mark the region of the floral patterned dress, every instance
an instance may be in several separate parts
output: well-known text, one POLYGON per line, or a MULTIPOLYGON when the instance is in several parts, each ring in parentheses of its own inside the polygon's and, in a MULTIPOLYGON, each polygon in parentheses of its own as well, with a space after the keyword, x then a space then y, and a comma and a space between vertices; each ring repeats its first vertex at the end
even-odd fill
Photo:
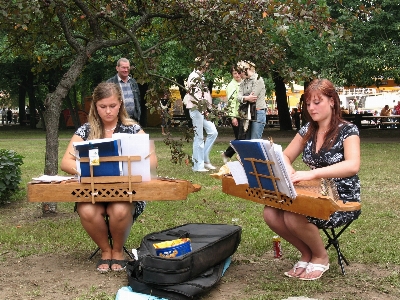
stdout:
MULTIPOLYGON (((335 164, 344 160, 344 148, 343 143, 346 138, 353 135, 359 135, 358 128, 354 124, 345 122, 339 125, 340 129, 335 142, 330 149, 325 149, 321 148, 317 154, 316 151, 315 138, 313 137, 307 142, 304 148, 302 158, 304 163, 312 169, 324 167, 335 164)), ((360 181, 357 174, 352 176, 343 178, 332 178, 336 185, 337 191, 340 198, 344 203, 348 201, 355 202, 360 202, 360 181)), ((342 226, 352 220, 357 219, 361 212, 361 210, 356 211, 344 212, 336 212, 331 215, 329 220, 323 220, 311 217, 307 217, 310 222, 314 224, 319 228, 326 228, 342 226)), ((309 123, 308 123, 298 131, 302 137, 308 132, 309 123)))
MULTIPOLYGON (((138 124, 130 125, 125 125, 118 122, 118 123, 113 133, 122 133, 135 134, 139 132, 142 128, 138 124)), ((75 135, 76 135, 80 136, 85 142, 87 140, 90 132, 90 123, 86 123, 76 130, 75 135)), ((146 202, 142 201, 137 201, 136 204, 135 208, 135 212, 133 216, 134 220, 135 221, 140 214, 144 211, 146 204, 146 202)), ((103 203, 107 204, 107 201, 103 203)), ((75 206, 75 211, 76 209, 76 204, 75 206)))

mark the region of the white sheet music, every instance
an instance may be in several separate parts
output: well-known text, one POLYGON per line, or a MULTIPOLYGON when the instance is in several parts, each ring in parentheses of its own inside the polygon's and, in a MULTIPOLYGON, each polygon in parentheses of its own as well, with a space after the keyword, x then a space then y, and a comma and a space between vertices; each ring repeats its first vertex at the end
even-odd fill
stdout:
POLYGON ((248 180, 246 174, 246 173, 242 165, 239 161, 235 161, 233 162, 228 162, 227 164, 229 169, 236 184, 248 184, 248 180))
POLYGON ((270 151, 270 153, 274 162, 277 166, 279 170, 276 172, 280 173, 278 177, 282 178, 280 179, 281 183, 279 184, 285 184, 284 190, 280 191, 283 193, 292 198, 296 198, 297 194, 293 184, 291 180, 284 161, 282 148, 281 145, 273 144, 272 145, 270 151), (290 193, 288 193, 284 191, 288 191, 290 193))
POLYGON ((47 175, 42 175, 42 176, 34 178, 31 178, 36 181, 47 182, 59 182, 69 180, 71 180, 75 178, 74 176, 65 176, 53 175, 55 176, 47 175))
MULTIPOLYGON (((131 163, 131 175, 142 175, 142 181, 151 181, 150 164, 150 159, 149 157, 150 151, 149 134, 137 134, 117 133, 113 134, 113 138, 121 139, 121 156, 140 156, 142 161, 135 161, 131 163)), ((123 175, 126 176, 128 175, 128 163, 123 161, 123 175)))

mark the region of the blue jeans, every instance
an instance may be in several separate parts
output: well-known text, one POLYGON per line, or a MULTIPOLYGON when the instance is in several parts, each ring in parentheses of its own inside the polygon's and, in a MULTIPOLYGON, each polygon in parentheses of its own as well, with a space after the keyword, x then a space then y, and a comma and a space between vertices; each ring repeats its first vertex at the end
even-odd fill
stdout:
POLYGON ((193 153, 192 157, 193 163, 193 170, 195 171, 204 169, 204 163, 210 163, 209 155, 212 147, 218 135, 218 133, 215 124, 205 119, 203 114, 202 114, 197 110, 190 110, 189 112, 192 120, 194 132, 193 149, 193 153), (203 128, 207 134, 205 142, 204 141, 203 132, 203 128))
POLYGON ((251 127, 251 139, 262 139, 262 137, 266 121, 266 113, 265 109, 261 109, 256 111, 257 114, 256 119, 257 120, 256 122, 252 122, 251 127))

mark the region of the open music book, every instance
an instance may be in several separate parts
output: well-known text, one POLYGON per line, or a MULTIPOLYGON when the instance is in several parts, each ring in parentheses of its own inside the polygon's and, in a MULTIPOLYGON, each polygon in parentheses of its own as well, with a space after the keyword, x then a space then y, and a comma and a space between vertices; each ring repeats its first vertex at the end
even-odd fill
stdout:
MULTIPOLYGON (((275 162, 272 166, 275 176, 280 178, 282 180, 278 180, 277 183, 279 191, 283 193, 292 198, 296 198, 297 194, 286 167, 283 156, 282 146, 277 144, 271 144, 271 149, 269 150, 271 161, 275 162)), ((266 145, 270 145, 270 142, 266 141, 266 145)))
POLYGON ((270 191, 275 191, 273 180, 274 180, 279 192, 284 194, 291 198, 295 198, 297 194, 290 177, 284 162, 282 148, 281 146, 262 139, 254 139, 252 140, 237 140, 231 141, 231 144, 238 156, 239 160, 243 166, 247 176, 250 189, 251 188, 259 188, 270 191), (266 161, 272 162, 271 167, 272 175, 266 161), (255 159, 260 161, 252 161, 248 159, 255 159), (258 180, 260 181, 261 186, 259 185, 258 180))
MULTIPOLYGON (((90 166, 89 162, 82 162, 78 159, 84 157, 89 157, 89 151, 93 149, 97 149, 98 157, 119 156, 121 155, 121 142, 119 139, 107 138, 102 139, 97 139, 80 142, 74 142, 73 144, 75 151, 75 155, 77 158, 76 162, 77 170, 81 177, 90 177, 90 166)), ((109 162, 102 162, 97 165, 93 165, 93 176, 122 176, 122 162, 116 161, 111 161, 109 162)))

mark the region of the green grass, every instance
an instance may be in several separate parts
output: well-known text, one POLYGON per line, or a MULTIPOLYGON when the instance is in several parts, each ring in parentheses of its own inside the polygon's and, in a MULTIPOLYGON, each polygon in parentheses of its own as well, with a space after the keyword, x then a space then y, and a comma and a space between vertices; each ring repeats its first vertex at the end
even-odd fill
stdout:
MULTIPOLYGON (((362 215, 342 237, 341 246, 349 262, 376 268, 389 270, 400 263, 400 209, 398 203, 400 191, 396 185, 400 182, 398 130, 364 130, 361 134, 361 166, 360 175, 362 186, 362 215)), ((202 186, 201 191, 189 195, 187 201, 165 201, 149 202, 145 211, 134 226, 127 243, 131 247, 137 247, 143 236, 153 231, 192 222, 197 222, 237 224, 243 227, 242 241, 235 255, 238 259, 234 264, 244 264, 262 260, 264 255, 272 252, 271 241, 274 234, 265 224, 262 218, 262 205, 236 198, 222 193, 220 181, 203 174, 192 172, 190 166, 171 164, 169 148, 162 142, 160 130, 149 128, 150 137, 156 139, 156 151, 159 164, 157 175, 189 180, 202 186)), ((14 150, 25 157, 22 172, 21 190, 15 195, 10 204, 0 207, 0 252, 11 251, 20 257, 65 251, 77 256, 85 256, 93 250, 94 244, 82 229, 77 215, 72 213, 74 203, 58 203, 58 218, 37 218, 40 213, 40 203, 27 203, 25 185, 34 177, 43 173, 45 152, 45 133, 41 130, 24 130, 17 128, 2 130, 0 127, 0 148, 14 150)), ((336 254, 332 248, 329 252, 333 271, 324 274, 325 280, 304 284, 304 282, 283 280, 281 276, 277 277, 274 269, 261 273, 257 281, 248 286, 249 292, 254 288, 260 291, 259 296, 250 299, 282 299, 291 295, 295 290, 298 295, 314 297, 328 293, 335 293, 330 299, 360 299, 358 294, 350 295, 335 291, 327 282, 336 282, 340 285, 350 286, 378 294, 396 293, 400 297, 399 272, 388 272, 378 278, 367 272, 357 272, 343 277, 336 263, 336 254)), ((217 141, 212 150, 211 160, 216 166, 221 166, 220 152, 226 148, 231 134, 230 129, 220 129, 220 137, 226 136, 225 141, 217 141)), ((59 158, 61 159, 73 130, 60 131, 60 143, 59 158)), ((283 240, 282 244, 285 259, 294 262, 298 257, 297 251, 283 240)), ((281 143, 284 148, 294 133, 275 130, 267 133, 277 140, 283 137, 285 141, 281 143)), ((91 291, 82 291, 82 299, 108 299, 113 297, 99 293, 96 297, 92 297, 91 291)), ((305 168, 299 159, 294 163, 297 168, 305 168)), ((185 145, 187 152, 191 153, 191 143, 185 145)))

